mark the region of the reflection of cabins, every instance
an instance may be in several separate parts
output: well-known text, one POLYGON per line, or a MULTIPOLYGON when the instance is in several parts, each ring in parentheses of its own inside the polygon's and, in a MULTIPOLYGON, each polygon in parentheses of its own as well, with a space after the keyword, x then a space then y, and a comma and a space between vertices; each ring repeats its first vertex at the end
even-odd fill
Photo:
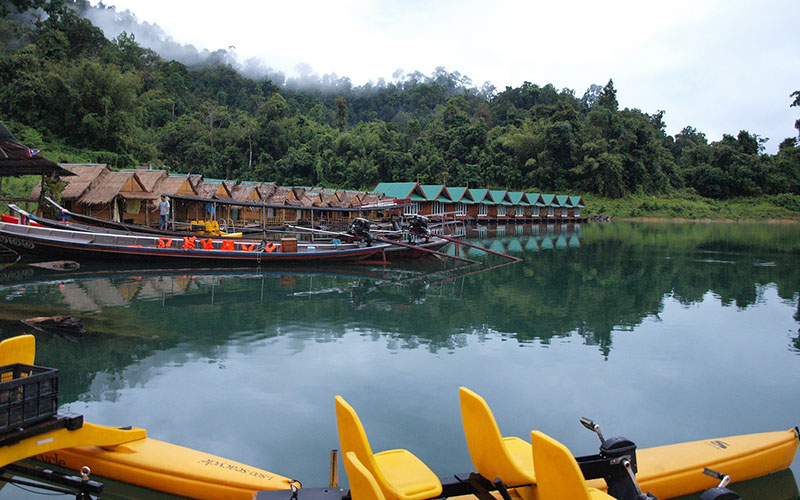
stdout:
POLYGON ((128 304, 130 300, 129 291, 125 294, 107 278, 101 278, 77 282, 67 282, 58 288, 64 300, 69 306, 71 310, 80 311, 95 311, 107 306, 123 306, 128 304))

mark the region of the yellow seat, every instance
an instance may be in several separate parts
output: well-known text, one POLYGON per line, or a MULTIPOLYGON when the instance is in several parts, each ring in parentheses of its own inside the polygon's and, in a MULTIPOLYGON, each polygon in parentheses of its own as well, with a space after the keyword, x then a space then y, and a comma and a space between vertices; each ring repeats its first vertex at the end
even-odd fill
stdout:
POLYGON ((374 477, 358 459, 354 452, 347 452, 344 456, 345 467, 347 471, 350 483, 350 494, 352 500, 386 500, 377 482, 374 477))
MULTIPOLYGON (((425 464, 409 451, 401 449, 390 450, 373 454, 360 419, 354 410, 342 397, 337 395, 335 399, 338 431, 341 450, 345 456, 351 451, 356 457, 373 476, 385 497, 390 500, 421 500, 436 497, 441 493, 442 487, 438 478, 425 464)), ((359 473, 351 469, 345 460, 345 467, 349 478, 359 473)))
POLYGON ((490 481, 500 478, 508 487, 533 484, 536 480, 530 444, 518 437, 502 437, 491 410, 483 398, 465 387, 460 387, 459 392, 462 418, 465 435, 472 463, 479 474, 490 481))
POLYGON ((6 339, 0 342, 0 366, 18 363, 33 365, 35 358, 35 339, 33 335, 22 335, 6 339))
POLYGON ((589 488, 577 462, 567 447, 543 433, 535 430, 531 433, 532 460, 536 463, 538 500, 613 500, 614 497, 594 488, 589 488))

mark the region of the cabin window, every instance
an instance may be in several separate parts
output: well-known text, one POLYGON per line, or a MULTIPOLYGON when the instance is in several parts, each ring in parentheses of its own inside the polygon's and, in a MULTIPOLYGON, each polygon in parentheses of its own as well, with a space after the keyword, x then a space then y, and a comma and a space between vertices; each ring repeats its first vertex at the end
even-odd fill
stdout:
POLYGON ((466 215, 467 211, 466 204, 462 203, 458 203, 456 206, 456 214, 462 216, 466 215))
POLYGON ((488 206, 484 204, 480 204, 478 210, 478 215, 480 216, 484 216, 484 217, 488 215, 488 206))
POLYGON ((540 213, 539 211, 539 207, 533 207, 532 210, 532 216, 535 217, 539 217, 540 213))
POLYGON ((441 215, 445 213, 445 206, 443 203, 439 202, 434 202, 433 207, 433 215, 441 215))
POLYGON ((412 202, 411 204, 404 207, 404 214, 407 215, 414 215, 420 212, 420 204, 417 202, 412 202))
POLYGON ((515 208, 515 212, 517 217, 522 217, 524 214, 524 210, 522 206, 516 206, 515 208))
POLYGON ((567 217, 569 216, 569 212, 567 208, 563 208, 565 209, 562 209, 562 217, 567 217))
POLYGON ((499 205, 497 208, 497 215, 500 216, 505 216, 506 214, 506 207, 502 205, 499 205))
POLYGON ((577 218, 581 217, 580 216, 580 210, 579 208, 575 208, 574 212, 574 216, 577 218))
POLYGON ((270 218, 274 218, 275 216, 275 209, 273 208, 267 208, 267 217, 270 218))
POLYGON ((548 217, 553 217, 554 215, 554 208, 552 207, 548 207, 547 214, 548 217))

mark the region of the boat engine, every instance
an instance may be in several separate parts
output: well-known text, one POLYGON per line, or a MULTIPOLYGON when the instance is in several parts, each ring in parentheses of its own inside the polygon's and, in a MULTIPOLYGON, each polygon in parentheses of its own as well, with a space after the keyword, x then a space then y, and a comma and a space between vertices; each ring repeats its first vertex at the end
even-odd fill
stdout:
POLYGON ((370 223, 367 219, 361 218, 356 218, 351 221, 348 231, 348 233, 358 238, 362 239, 366 242, 367 246, 371 246, 372 242, 374 239, 370 231, 370 223))
POLYGON ((415 235, 422 236, 430 236, 430 231, 428 225, 428 218, 420 215, 412 215, 409 221, 408 225, 408 229, 410 233, 415 235))
POLYGON ((601 443, 599 454, 585 457, 578 457, 577 460, 586 479, 603 478, 607 482, 608 494, 619 500, 659 500, 649 493, 642 492, 635 475, 637 471, 636 446, 631 440, 621 437, 604 438, 599 426, 589 419, 581 417, 580 422, 586 428, 596 433, 601 443))

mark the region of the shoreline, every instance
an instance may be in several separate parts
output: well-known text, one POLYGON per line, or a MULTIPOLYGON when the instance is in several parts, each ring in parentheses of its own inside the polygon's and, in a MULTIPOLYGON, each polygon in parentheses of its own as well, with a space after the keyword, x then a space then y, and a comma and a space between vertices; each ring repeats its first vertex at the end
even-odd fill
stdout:
POLYGON ((796 224, 800 223, 800 218, 764 219, 722 219, 700 218, 696 219, 686 218, 652 217, 613 217, 611 221, 642 222, 663 222, 686 223, 721 223, 725 224, 742 223, 747 223, 790 224, 796 224))

